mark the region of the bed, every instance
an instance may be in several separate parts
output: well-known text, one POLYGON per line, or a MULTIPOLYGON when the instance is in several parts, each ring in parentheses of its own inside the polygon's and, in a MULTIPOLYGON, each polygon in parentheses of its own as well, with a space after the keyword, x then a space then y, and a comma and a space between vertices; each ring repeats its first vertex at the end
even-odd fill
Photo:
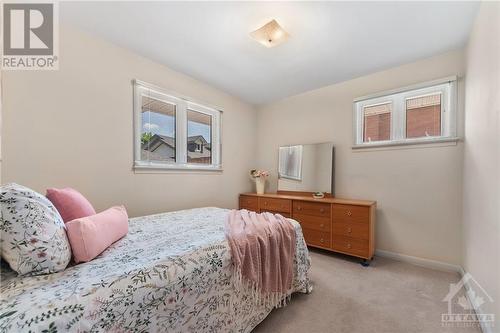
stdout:
MULTIPOLYGON (((249 332, 268 315, 272 307, 259 304, 250 290, 232 283, 231 257, 224 231, 224 223, 229 210, 217 208, 200 208, 129 219, 129 234, 113 245, 91 262, 72 266, 62 272, 34 277, 19 277, 3 265, 1 273, 0 332, 122 332, 126 331, 145 332, 249 332)), ((308 252, 299 224, 291 219, 296 231, 296 252, 294 258, 293 292, 307 293, 311 290, 308 275, 310 264, 308 252)))

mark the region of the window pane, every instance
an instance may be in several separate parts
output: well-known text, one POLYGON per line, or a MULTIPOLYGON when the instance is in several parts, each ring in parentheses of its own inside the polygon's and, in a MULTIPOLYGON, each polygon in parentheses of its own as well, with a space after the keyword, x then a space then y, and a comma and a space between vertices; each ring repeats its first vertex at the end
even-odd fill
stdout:
POLYGON ((212 132, 212 116, 192 110, 187 110, 187 116, 188 122, 187 126, 188 130, 187 147, 187 163, 208 164, 212 164, 212 149, 211 144, 212 132))
POLYGON ((364 121, 363 132, 363 142, 381 141, 386 140, 390 140, 391 124, 391 113, 392 105, 393 104, 389 103, 377 105, 364 107, 363 112, 364 121))
POLYGON ((168 162, 176 162, 175 134, 176 114, 176 106, 172 104, 145 96, 142 96, 142 108, 141 113, 142 117, 141 136, 141 160, 168 162))
POLYGON ((430 136, 441 136, 441 94, 437 94, 433 95, 407 99, 406 104, 406 137, 409 138, 425 137, 430 136))

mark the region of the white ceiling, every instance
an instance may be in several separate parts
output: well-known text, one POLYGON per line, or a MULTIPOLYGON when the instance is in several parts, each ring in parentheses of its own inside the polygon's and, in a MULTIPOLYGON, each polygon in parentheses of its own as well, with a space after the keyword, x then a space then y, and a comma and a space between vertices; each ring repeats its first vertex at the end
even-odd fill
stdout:
POLYGON ((62 2, 60 10, 62 20, 80 27, 87 31, 193 77, 211 84, 252 104, 264 104, 292 95, 447 51, 463 47, 467 39, 479 4, 472 2, 62 2), (249 33, 274 18, 292 35, 288 42, 273 48, 266 48, 250 38, 249 33))

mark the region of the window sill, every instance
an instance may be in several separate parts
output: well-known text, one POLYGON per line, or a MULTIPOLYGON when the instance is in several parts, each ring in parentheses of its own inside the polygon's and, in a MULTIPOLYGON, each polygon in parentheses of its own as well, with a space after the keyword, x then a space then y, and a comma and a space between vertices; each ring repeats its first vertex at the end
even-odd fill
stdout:
POLYGON ((142 174, 155 173, 222 173, 223 171, 222 166, 201 166, 189 164, 183 165, 176 165, 154 164, 148 164, 140 163, 140 164, 136 162, 133 167, 134 173, 142 174))
POLYGON ((396 141, 385 142, 383 143, 369 143, 353 145, 352 149, 356 151, 366 151, 375 150, 394 149, 417 148, 448 146, 456 145, 460 141, 460 137, 449 137, 445 138, 423 139, 414 140, 396 141))

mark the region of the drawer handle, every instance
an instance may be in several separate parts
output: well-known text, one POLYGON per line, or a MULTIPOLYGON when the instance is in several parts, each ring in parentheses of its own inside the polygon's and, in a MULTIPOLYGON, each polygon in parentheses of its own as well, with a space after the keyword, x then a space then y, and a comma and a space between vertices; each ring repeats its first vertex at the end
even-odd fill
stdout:
POLYGON ((248 199, 247 204, 250 204, 252 202, 249 200, 248 199))
POLYGON ((264 205, 267 206, 269 204, 266 202, 264 202, 264 205))
POLYGON ((350 227, 348 227, 347 231, 348 233, 352 233, 352 228, 350 227))
POLYGON ((324 239, 322 237, 320 240, 321 243, 324 243, 324 239))
POLYGON ((347 216, 352 216, 352 212, 351 211, 347 211, 347 216))
POLYGON ((351 249, 351 245, 349 242, 347 245, 348 250, 349 249, 351 249))
POLYGON ((320 213, 324 213, 325 209, 324 211, 324 208, 321 208, 320 211, 320 213))
POLYGON ((320 224, 320 227, 323 228, 324 228, 324 224, 320 224))
POLYGON ((302 210, 301 206, 298 206, 297 209, 298 211, 302 210))

